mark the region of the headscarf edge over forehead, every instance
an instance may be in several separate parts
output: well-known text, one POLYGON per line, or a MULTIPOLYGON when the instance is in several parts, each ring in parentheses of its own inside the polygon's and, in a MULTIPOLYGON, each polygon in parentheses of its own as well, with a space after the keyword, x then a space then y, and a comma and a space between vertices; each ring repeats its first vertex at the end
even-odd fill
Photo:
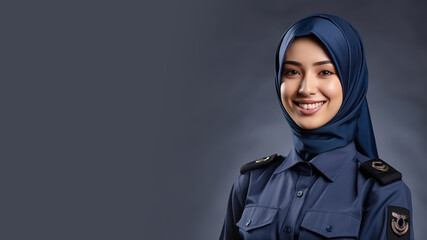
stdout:
POLYGON ((283 35, 276 52, 276 90, 282 110, 292 130, 294 146, 301 157, 306 158, 344 146, 354 140, 356 148, 359 152, 369 157, 374 158, 378 157, 376 145, 366 97, 368 82, 368 75, 363 45, 358 33, 348 22, 336 16, 324 14, 317 14, 305 18, 293 24, 283 35), (306 36, 316 36, 328 51, 331 57, 342 85, 343 95, 343 102, 337 114, 326 124, 316 129, 310 130, 304 129, 298 126, 292 119, 286 111, 281 101, 280 88, 282 71, 286 50, 295 38, 306 36))

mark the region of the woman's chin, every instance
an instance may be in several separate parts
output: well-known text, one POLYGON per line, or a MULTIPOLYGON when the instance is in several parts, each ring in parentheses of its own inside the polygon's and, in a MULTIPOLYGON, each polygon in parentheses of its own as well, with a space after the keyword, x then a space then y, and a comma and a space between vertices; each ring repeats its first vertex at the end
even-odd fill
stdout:
POLYGON ((324 125, 323 123, 315 120, 308 120, 308 119, 304 121, 300 121, 296 122, 298 126, 304 129, 309 130, 313 130, 318 128, 324 125))

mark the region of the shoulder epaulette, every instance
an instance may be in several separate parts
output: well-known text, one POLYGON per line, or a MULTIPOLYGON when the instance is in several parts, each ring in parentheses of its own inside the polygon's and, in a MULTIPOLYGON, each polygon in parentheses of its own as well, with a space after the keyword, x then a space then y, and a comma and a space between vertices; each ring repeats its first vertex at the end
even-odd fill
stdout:
POLYGON ((360 167, 361 172, 362 172, 369 176, 374 178, 375 179, 382 185, 386 185, 395 181, 397 181, 401 179, 402 178, 402 174, 391 166, 382 160, 380 159, 372 159, 362 163, 360 167))
POLYGON ((276 154, 273 154, 273 155, 258 159, 259 160, 252 161, 246 164, 241 167, 240 172, 242 174, 248 171, 259 168, 265 166, 266 166, 277 160, 282 159, 284 157, 276 154))

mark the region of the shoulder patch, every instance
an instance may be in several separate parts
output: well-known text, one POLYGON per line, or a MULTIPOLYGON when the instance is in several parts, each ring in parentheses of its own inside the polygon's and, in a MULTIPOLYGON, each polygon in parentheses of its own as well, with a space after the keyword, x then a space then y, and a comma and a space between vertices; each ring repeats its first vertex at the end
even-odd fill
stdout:
POLYGON ((380 159, 371 159, 361 164, 360 168, 361 172, 362 172, 369 176, 374 178, 375 179, 382 185, 386 185, 395 181, 397 181, 401 179, 402 178, 402 174, 398 171, 382 160, 380 159))
POLYGON ((258 159, 259 160, 252 161, 244 165, 240 168, 240 173, 242 174, 251 170, 263 167, 268 165, 275 161, 284 158, 280 155, 274 154, 273 155, 258 159))
POLYGON ((412 224, 409 222, 410 218, 410 213, 408 209, 400 207, 394 206, 388 206, 387 223, 387 240, 409 240, 410 238, 410 226, 408 225, 412 224))

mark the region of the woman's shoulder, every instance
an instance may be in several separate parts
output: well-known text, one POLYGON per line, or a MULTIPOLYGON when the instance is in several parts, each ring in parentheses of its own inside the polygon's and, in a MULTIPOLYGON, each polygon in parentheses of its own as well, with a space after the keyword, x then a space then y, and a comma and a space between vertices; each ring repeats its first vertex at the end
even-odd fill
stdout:
POLYGON ((358 153, 357 161, 359 166, 359 172, 360 178, 358 189, 359 196, 363 196, 364 215, 362 229, 360 232, 365 234, 360 238, 365 239, 363 236, 372 236, 376 230, 386 227, 382 230, 381 240, 386 236, 391 239, 413 239, 412 223, 412 206, 411 193, 408 187, 402 179, 402 174, 388 163, 384 160, 376 158, 372 159, 358 153))
POLYGON ((249 185, 257 185, 257 187, 260 187, 269 180, 278 166, 284 161, 285 157, 277 154, 273 154, 265 157, 260 158, 256 160, 251 161, 243 165, 240 169, 240 175, 235 183, 235 188, 243 191, 247 190, 249 185))
POLYGON ((388 163, 384 160, 378 158, 372 159, 362 155, 363 154, 358 154, 357 160, 359 167, 359 174, 361 177, 359 183, 360 188, 369 193, 366 194, 377 201, 382 198, 390 200, 394 198, 396 203, 405 202, 411 198, 411 194, 410 190, 406 184, 402 179, 402 174, 388 163))
POLYGON ((401 181, 402 177, 401 173, 384 160, 377 158, 370 158, 359 153, 358 152, 356 159, 357 159, 360 173, 368 179, 374 179, 379 185, 384 186, 392 183, 397 181, 401 181))
POLYGON ((279 164, 285 159, 282 155, 274 154, 273 155, 267 156, 247 163, 240 168, 240 173, 243 174, 244 174, 250 171, 258 169, 263 169, 271 167, 279 164))

